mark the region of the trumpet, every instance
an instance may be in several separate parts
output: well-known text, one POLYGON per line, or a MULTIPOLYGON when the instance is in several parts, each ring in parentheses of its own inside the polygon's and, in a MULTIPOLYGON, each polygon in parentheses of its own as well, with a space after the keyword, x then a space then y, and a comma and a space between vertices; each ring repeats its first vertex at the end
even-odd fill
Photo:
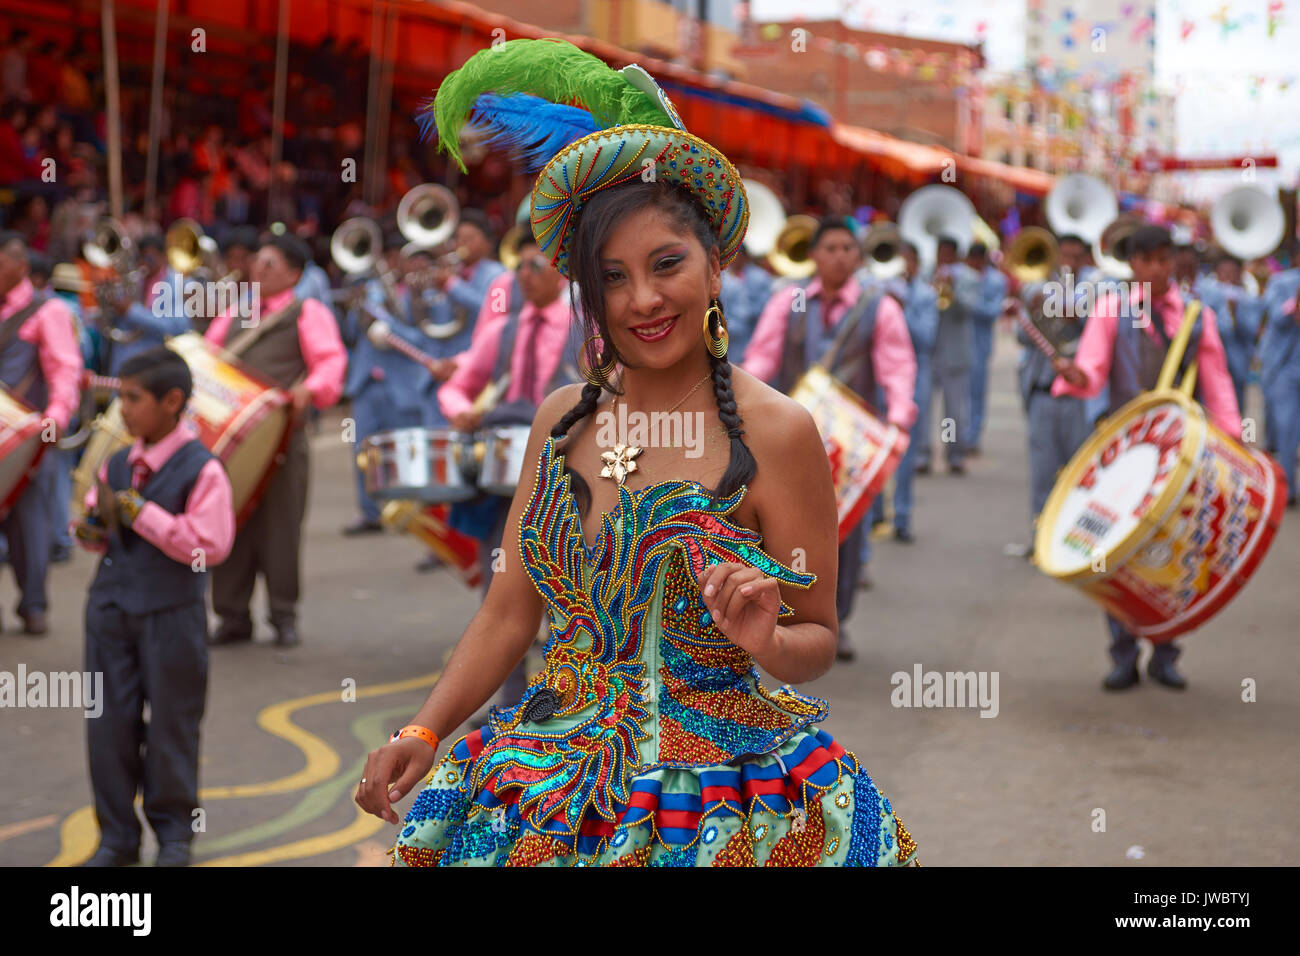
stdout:
POLYGON ((903 275, 906 265, 902 253, 902 237, 896 224, 886 222, 873 225, 869 230, 863 242, 863 248, 868 270, 875 278, 884 281, 903 275))

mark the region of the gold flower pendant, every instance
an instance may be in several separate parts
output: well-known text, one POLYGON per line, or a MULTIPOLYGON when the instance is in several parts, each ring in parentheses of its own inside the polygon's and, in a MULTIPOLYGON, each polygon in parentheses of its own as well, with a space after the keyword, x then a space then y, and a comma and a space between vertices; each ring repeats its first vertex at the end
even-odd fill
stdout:
POLYGON ((627 475, 635 471, 637 466, 634 459, 643 452, 643 448, 619 443, 610 451, 602 452, 602 459, 605 463, 600 472, 601 477, 614 479, 619 485, 623 484, 627 475))

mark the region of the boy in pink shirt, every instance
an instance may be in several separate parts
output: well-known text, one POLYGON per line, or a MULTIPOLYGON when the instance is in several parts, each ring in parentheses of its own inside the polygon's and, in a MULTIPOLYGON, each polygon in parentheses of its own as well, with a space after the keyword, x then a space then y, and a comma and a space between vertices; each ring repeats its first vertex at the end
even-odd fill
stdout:
POLYGON ((181 866, 189 864, 192 816, 198 805, 199 726, 205 706, 207 666, 206 568, 227 558, 235 536, 231 486, 223 464, 199 442, 182 416, 192 388, 192 376, 183 358, 163 346, 130 358, 120 369, 122 416, 136 442, 111 456, 86 498, 87 516, 73 527, 82 545, 103 555, 89 591, 86 609, 86 671, 103 674, 103 711, 87 728, 90 773, 101 840, 90 866, 120 866, 138 862, 141 827, 134 808, 135 793, 143 788, 143 810, 160 844, 157 866, 181 866), (150 705, 150 721, 141 719, 144 701, 150 705))

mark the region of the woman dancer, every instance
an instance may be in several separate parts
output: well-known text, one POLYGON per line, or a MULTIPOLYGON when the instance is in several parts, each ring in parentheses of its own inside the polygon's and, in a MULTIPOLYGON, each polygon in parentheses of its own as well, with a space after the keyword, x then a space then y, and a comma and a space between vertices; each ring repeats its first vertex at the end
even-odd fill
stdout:
POLYGON ((772 692, 760 682, 756 665, 784 681, 812 680, 830 668, 835 654, 836 506, 823 444, 805 409, 728 362, 725 320, 718 305, 721 272, 739 249, 749 215, 740 176, 724 155, 685 130, 664 93, 639 66, 616 72, 563 41, 517 40, 478 54, 440 88, 433 108, 442 145, 458 160, 457 133, 471 113, 493 143, 527 148, 526 156, 549 161, 533 186, 531 222, 541 248, 579 288, 588 384, 557 389, 540 406, 528 440, 525 475, 512 503, 504 542, 506 562, 414 722, 369 756, 355 801, 395 825, 393 805, 433 768, 438 742, 483 705, 525 653, 543 613, 551 618, 544 667, 516 706, 493 711, 488 725, 457 740, 428 778, 397 835, 395 865, 895 865, 915 863, 916 845, 855 757, 816 726, 829 716, 825 702, 783 686, 772 692), (796 609, 783 602, 781 584, 800 590, 796 609))

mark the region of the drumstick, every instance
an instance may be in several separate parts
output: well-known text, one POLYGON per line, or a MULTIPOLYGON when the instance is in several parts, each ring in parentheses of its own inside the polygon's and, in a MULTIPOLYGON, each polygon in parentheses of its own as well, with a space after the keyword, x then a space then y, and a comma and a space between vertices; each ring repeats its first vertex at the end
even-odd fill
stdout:
POLYGON ((121 379, 117 377, 99 375, 88 371, 83 371, 81 382, 82 389, 87 388, 115 391, 120 390, 121 384, 121 379))
POLYGON ((1030 319, 1026 307, 1020 300, 1013 298, 1008 298, 1007 302, 1014 303, 1017 320, 1028 336, 1041 351, 1050 359, 1054 361, 1059 357, 1059 352, 1030 319))
MULTIPOLYGON (((383 338, 386 343, 407 357, 428 367, 438 361, 433 357, 413 346, 391 331, 385 331, 383 338)), ((369 313, 374 321, 386 322, 383 316, 378 313, 371 304, 363 301, 360 306, 369 313)))

